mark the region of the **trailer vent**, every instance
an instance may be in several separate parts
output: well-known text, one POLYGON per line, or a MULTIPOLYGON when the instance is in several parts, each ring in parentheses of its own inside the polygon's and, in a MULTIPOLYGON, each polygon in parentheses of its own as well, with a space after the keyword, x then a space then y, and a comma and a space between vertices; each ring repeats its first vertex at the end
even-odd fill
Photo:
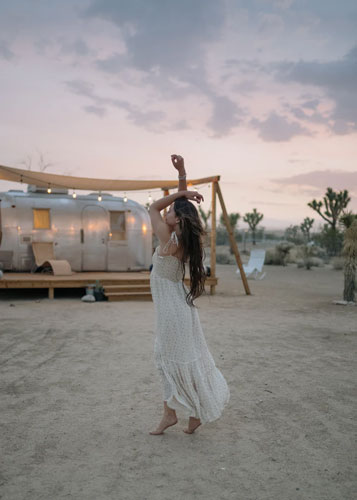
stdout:
POLYGON ((22 235, 21 238, 21 243, 26 244, 28 244, 32 242, 32 236, 30 235, 22 235))

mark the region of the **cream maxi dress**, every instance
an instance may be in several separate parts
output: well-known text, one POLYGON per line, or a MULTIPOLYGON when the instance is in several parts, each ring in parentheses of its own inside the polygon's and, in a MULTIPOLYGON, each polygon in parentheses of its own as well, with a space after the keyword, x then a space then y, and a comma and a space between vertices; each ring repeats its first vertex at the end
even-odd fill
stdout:
MULTIPOLYGON (((182 282, 181 262, 174 256, 168 255, 160 256, 158 246, 153 254, 153 266, 150 277, 151 290, 156 314, 156 335, 154 345, 154 360, 163 384, 163 397, 169 407, 176 410, 183 410, 187 415, 200 419, 202 423, 210 422, 219 418, 230 397, 230 392, 225 379, 216 365, 207 345, 201 326, 197 309, 188 305, 186 299, 187 287, 182 282)), ((171 235, 171 241, 177 237, 174 231, 171 235)))

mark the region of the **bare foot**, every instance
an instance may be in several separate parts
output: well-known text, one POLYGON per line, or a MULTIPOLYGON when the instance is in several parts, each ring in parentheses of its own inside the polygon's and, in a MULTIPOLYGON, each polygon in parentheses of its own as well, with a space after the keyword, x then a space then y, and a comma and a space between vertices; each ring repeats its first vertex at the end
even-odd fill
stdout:
POLYGON ((163 431, 170 426, 171 426, 175 425, 178 421, 176 415, 164 415, 157 429, 154 431, 149 432, 149 434, 154 435, 164 434, 163 433, 163 431))
POLYGON ((190 417, 189 420, 188 428, 187 428, 182 431, 188 434, 192 434, 201 424, 201 420, 193 417, 190 417))

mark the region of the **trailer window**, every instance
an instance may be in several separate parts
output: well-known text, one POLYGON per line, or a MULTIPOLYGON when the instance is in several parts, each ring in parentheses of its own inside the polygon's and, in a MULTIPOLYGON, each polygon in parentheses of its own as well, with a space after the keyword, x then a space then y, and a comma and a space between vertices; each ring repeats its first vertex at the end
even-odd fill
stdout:
POLYGON ((126 240, 126 224, 125 211, 110 211, 110 224, 111 240, 126 240))
POLYGON ((49 229, 51 228, 50 221, 50 209, 33 209, 33 225, 34 229, 49 229))

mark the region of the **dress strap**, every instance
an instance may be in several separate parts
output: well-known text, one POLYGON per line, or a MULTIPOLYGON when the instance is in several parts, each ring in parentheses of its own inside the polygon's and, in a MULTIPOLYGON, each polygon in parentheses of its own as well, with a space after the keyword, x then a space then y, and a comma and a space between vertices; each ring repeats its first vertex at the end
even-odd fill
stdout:
POLYGON ((174 245, 178 246, 178 238, 176 232, 177 231, 173 231, 170 236, 170 238, 162 250, 163 253, 166 253, 171 245, 172 244, 176 244, 174 245))

